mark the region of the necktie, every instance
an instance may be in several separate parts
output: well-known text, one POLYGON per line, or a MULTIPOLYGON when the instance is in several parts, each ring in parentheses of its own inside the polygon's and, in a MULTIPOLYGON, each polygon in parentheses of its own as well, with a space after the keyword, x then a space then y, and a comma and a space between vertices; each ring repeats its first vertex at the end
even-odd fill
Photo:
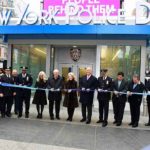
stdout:
POLYGON ((135 88, 137 85, 138 84, 134 84, 133 87, 134 90, 135 88))
POLYGON ((122 81, 118 81, 118 90, 120 88, 121 82, 122 81))

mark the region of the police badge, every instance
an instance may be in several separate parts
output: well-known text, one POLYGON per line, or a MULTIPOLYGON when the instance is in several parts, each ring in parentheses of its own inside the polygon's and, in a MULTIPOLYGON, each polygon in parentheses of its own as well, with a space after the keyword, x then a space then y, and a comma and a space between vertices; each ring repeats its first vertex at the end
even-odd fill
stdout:
POLYGON ((71 50, 70 48, 70 55, 73 61, 78 61, 80 59, 81 55, 81 49, 76 48, 72 48, 71 50))

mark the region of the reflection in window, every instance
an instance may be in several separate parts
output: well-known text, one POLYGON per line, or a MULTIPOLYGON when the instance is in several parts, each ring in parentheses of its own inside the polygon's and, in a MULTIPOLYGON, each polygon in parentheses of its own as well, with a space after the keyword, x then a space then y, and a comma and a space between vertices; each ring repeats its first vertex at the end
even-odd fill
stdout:
POLYGON ((17 69, 20 73, 21 69, 19 68, 22 66, 27 66, 28 68, 28 72, 32 74, 34 81, 34 83, 36 79, 39 72, 41 71, 45 71, 46 67, 46 46, 42 45, 13 45, 13 59, 12 63, 13 69, 17 69))
POLYGON ((105 68, 109 70, 109 75, 114 78, 116 78, 116 76, 119 71, 123 71, 125 74, 125 78, 128 80, 130 80, 133 74, 138 73, 136 74, 140 74, 141 55, 141 53, 140 46, 102 46, 101 55, 101 68, 105 68))

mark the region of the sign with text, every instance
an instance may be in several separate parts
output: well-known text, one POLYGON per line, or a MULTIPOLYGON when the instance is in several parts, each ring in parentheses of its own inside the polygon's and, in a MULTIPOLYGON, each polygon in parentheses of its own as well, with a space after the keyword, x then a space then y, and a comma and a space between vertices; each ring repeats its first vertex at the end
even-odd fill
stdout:
POLYGON ((112 17, 113 15, 117 15, 117 11, 120 7, 120 0, 44 0, 44 9, 49 10, 54 12, 58 11, 57 16, 65 16, 66 14, 66 7, 68 4, 72 4, 72 7, 70 7, 70 11, 74 12, 74 9, 78 9, 78 13, 76 15, 80 12, 84 12, 82 14, 82 16, 88 16, 88 12, 90 12, 93 14, 91 15, 100 16, 106 15, 106 14, 109 10, 113 10, 113 13, 111 13, 112 17), (73 7, 76 6, 77 8, 73 7))

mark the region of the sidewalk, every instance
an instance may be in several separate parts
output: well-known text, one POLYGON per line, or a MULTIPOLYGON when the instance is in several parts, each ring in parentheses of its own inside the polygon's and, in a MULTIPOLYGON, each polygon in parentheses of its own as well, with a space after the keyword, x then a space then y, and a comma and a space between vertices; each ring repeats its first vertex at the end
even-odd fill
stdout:
MULTIPOLYGON (((125 111, 122 126, 118 127, 117 127, 113 124, 114 118, 112 103, 111 101, 110 103, 109 113, 108 122, 108 127, 123 128, 134 129, 130 127, 132 126, 128 126, 128 123, 131 122, 130 116, 129 105, 130 104, 126 103, 125 111)), ((50 120, 49 113, 48 105, 45 106, 43 114, 43 119, 40 119, 41 120, 40 121, 49 122, 54 122, 69 123, 66 120, 68 116, 67 113, 67 108, 63 107, 61 103, 61 105, 60 116, 61 120, 50 120)), ((97 101, 95 101, 92 114, 92 120, 90 126, 101 126, 101 124, 98 124, 96 123, 99 118, 99 115, 97 105, 97 101)), ((79 107, 75 109, 74 117, 72 122, 70 123, 77 124, 83 124, 85 123, 80 123, 80 121, 82 118, 81 110, 80 105, 79 107)), ((148 119, 148 116, 143 116, 141 111, 140 121, 139 122, 139 127, 135 129, 137 129, 150 130, 150 127, 145 127, 145 125, 143 124, 147 123, 148 119)), ((32 104, 31 103, 30 112, 30 117, 29 119, 33 120, 37 120, 39 121, 40 120, 35 117, 37 116, 36 106, 32 104)), ((12 118, 17 118, 17 116, 13 114, 12 118)), ((23 120, 24 118, 24 114, 22 118, 23 120)))

